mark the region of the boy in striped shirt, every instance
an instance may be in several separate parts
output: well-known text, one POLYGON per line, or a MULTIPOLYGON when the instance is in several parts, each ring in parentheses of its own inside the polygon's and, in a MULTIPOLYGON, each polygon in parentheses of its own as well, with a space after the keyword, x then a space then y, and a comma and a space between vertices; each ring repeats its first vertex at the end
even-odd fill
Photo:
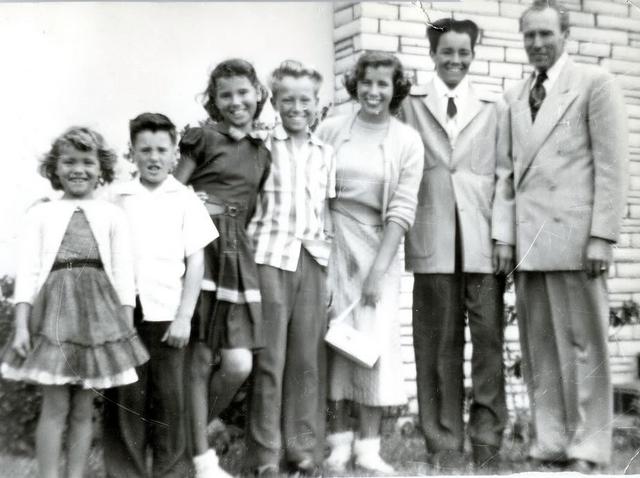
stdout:
POLYGON ((261 289, 265 339, 265 348, 258 354, 254 367, 255 376, 251 401, 248 439, 253 470, 259 476, 276 476, 283 442, 285 457, 290 472, 311 473, 316 467, 316 456, 324 422, 317 412, 324 404, 324 334, 326 330, 326 269, 331 243, 327 233, 328 199, 335 196, 335 161, 332 148, 322 142, 309 131, 309 124, 315 119, 318 103, 318 92, 322 79, 320 74, 296 61, 286 60, 271 75, 272 103, 283 121, 272 132, 269 140, 272 157, 272 165, 248 230, 254 239, 261 289))

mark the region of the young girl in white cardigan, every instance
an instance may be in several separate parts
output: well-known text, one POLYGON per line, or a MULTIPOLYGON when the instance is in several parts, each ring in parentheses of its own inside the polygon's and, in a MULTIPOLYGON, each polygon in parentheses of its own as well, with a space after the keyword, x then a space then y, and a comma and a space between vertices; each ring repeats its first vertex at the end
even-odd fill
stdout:
POLYGON ((58 477, 63 433, 68 423, 68 429, 65 476, 71 478, 82 477, 91 442, 93 400, 98 390, 136 382, 135 368, 149 358, 132 325, 135 289, 130 246, 124 217, 116 206, 93 198, 97 184, 113 180, 115 154, 107 148, 101 136, 88 128, 74 127, 56 139, 39 169, 50 181, 53 188, 65 192, 60 200, 39 203, 28 209, 24 230, 20 238, 15 294, 15 311, 16 331, 10 348, 5 352, 0 370, 3 378, 41 384, 43 400, 36 436, 36 450, 40 477, 58 477))

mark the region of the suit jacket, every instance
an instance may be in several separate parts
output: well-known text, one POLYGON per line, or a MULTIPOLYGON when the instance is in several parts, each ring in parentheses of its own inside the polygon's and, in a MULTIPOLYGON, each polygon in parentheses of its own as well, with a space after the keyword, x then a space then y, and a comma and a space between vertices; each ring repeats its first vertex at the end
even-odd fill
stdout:
POLYGON ((444 125, 445 121, 440 111, 434 84, 430 83, 413 88, 411 94, 402 105, 401 118, 420 133, 425 149, 424 170, 420 188, 415 223, 405 239, 405 263, 407 269, 417 273, 453 273, 455 269, 455 248, 456 210, 458 215, 462 247, 464 272, 492 273, 491 215, 495 184, 496 148, 498 141, 498 116, 506 111, 505 106, 494 98, 482 98, 472 88, 470 92, 470 107, 460 119, 460 132, 455 144, 455 149, 451 147, 444 125))
POLYGON ((621 93, 612 76, 600 67, 578 64, 569 59, 542 104, 533 125, 528 101, 532 78, 526 80, 505 94, 510 113, 504 116, 503 128, 512 134, 503 136, 499 149, 498 181, 493 219, 493 238, 515 246, 517 269, 533 271, 582 270, 585 247, 590 237, 598 237, 614 242, 618 239, 626 193, 627 144, 628 138, 625 107, 621 93))

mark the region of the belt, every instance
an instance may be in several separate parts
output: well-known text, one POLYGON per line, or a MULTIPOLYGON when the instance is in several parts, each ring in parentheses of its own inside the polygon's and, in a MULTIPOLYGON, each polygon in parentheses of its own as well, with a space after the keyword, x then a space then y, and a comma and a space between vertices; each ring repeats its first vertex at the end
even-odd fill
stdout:
POLYGON ((73 268, 91 267, 101 269, 103 268, 103 264, 101 260, 97 259, 81 259, 77 260, 74 260, 62 262, 55 262, 50 270, 53 271, 63 269, 71 270, 73 268))
POLYGON ((212 216, 221 215, 225 215, 235 217, 248 209, 244 206, 239 204, 227 203, 209 195, 209 196, 205 203, 205 206, 208 212, 212 216))

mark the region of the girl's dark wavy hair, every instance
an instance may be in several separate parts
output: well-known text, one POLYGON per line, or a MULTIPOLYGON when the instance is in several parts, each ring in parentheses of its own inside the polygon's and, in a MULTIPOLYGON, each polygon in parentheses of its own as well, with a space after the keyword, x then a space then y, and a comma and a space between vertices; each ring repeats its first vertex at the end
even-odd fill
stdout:
POLYGON ((237 77, 246 77, 257 90, 259 97, 255 114, 253 120, 258 118, 268 98, 268 90, 261 83, 258 78, 254 67, 246 60, 236 58, 223 61, 217 65, 211 73, 207 87, 203 94, 204 99, 203 105, 210 118, 216 121, 222 121, 223 117, 215 104, 216 92, 216 80, 222 78, 237 77))
POLYGON ((76 126, 68 129, 54 141, 49 152, 43 158, 39 166, 39 171, 41 175, 49 180, 54 191, 64 189, 56 172, 58 161, 61 155, 61 150, 63 146, 70 146, 80 151, 95 151, 97 155, 100 165, 100 184, 109 183, 113 181, 115 174, 115 165, 117 160, 117 156, 114 151, 107 146, 102 135, 87 127, 80 127, 76 126))
POLYGON ((401 62, 395 55, 388 53, 376 51, 370 51, 362 54, 358 59, 356 64, 353 69, 345 74, 344 83, 345 87, 351 98, 357 101, 357 86, 358 82, 364 79, 366 70, 369 67, 375 68, 380 67, 389 67, 393 68, 392 76, 393 88, 393 94, 389 108, 392 113, 396 112, 408 94, 411 88, 411 82, 409 78, 405 77, 404 70, 401 62))

